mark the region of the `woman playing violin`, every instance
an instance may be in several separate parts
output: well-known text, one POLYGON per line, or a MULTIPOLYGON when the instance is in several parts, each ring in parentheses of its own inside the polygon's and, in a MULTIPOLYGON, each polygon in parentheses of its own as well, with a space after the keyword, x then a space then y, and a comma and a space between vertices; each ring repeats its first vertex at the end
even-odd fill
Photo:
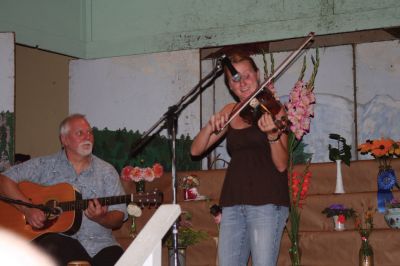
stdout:
POLYGON ((191 149, 192 156, 201 156, 214 144, 222 138, 227 137, 227 148, 231 158, 222 189, 220 200, 222 211, 218 249, 219 265, 223 266, 240 265, 246 265, 251 253, 253 265, 276 265, 277 261, 282 234, 288 215, 289 198, 288 191, 287 171, 288 163, 287 134, 278 127, 276 122, 286 115, 283 107, 275 114, 266 112, 254 123, 240 116, 234 117, 226 128, 225 125, 236 105, 244 101, 260 87, 260 72, 252 58, 245 53, 235 53, 230 56, 230 60, 241 77, 240 81, 234 81, 228 69, 224 69, 225 81, 228 87, 239 100, 239 103, 229 103, 219 112, 211 116, 210 120, 200 131, 194 140, 191 149))

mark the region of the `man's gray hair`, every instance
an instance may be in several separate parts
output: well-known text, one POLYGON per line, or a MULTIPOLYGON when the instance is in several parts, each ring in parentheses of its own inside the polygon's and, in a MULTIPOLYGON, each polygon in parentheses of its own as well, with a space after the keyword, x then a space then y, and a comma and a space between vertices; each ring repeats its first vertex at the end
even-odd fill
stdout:
POLYGON ((86 119, 85 115, 79 113, 75 113, 68 116, 65 119, 64 118, 60 124, 59 129, 59 134, 61 135, 59 136, 68 134, 68 133, 70 129, 69 123, 71 120, 78 119, 86 119))

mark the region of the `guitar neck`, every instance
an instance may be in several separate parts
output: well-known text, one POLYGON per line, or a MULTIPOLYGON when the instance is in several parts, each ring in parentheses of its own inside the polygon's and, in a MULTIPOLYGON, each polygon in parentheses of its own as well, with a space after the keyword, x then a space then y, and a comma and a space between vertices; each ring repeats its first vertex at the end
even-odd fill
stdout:
MULTIPOLYGON (((133 194, 129 195, 125 195, 97 198, 97 199, 101 204, 103 206, 115 205, 120 204, 132 202, 137 202, 133 196, 133 194)), ((60 207, 63 211, 67 211, 84 210, 88 207, 89 201, 94 200, 92 199, 82 199, 84 200, 80 200, 63 202, 58 203, 58 207, 60 207)))

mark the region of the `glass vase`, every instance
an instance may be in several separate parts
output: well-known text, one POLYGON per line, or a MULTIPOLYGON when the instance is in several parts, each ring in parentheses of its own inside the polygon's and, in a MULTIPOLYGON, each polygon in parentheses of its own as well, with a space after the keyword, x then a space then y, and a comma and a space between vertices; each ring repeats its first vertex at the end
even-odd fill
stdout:
POLYGON ((145 191, 145 182, 144 180, 140 180, 142 181, 135 182, 136 189, 136 193, 144 193, 145 191))
POLYGON ((300 266, 301 264, 301 255, 300 248, 298 242, 299 241, 293 241, 291 246, 289 250, 290 257, 291 261, 291 265, 294 266, 300 266))
POLYGON ((367 237, 362 237, 362 241, 360 250, 359 251, 359 266, 373 266, 374 264, 373 254, 373 250, 369 242, 367 237))
POLYGON ((333 216, 334 228, 335 231, 341 231, 345 230, 345 225, 341 220, 338 215, 334 215, 336 216, 333 216))
MULTIPOLYGON (((186 248, 178 248, 178 261, 177 265, 180 266, 185 266, 186 264, 186 248)), ((169 259, 168 260, 169 264, 167 265, 172 266, 176 265, 175 264, 175 261, 174 250, 171 248, 169 248, 168 251, 168 255, 169 259)))

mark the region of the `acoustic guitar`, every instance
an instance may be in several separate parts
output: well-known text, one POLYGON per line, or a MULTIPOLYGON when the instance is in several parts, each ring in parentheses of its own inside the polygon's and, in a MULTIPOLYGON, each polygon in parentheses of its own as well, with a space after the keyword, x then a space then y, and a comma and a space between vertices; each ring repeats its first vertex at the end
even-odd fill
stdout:
MULTIPOLYGON (((63 233, 71 235, 79 230, 82 220, 83 211, 87 208, 88 204, 91 199, 82 199, 81 194, 74 189, 70 184, 62 183, 50 186, 44 186, 25 181, 18 184, 20 190, 28 197, 32 204, 44 206, 50 212, 45 212, 48 217, 44 227, 39 229, 33 228, 26 222, 23 214, 13 205, 0 201, 0 226, 11 230, 30 240, 32 240, 41 235, 52 232, 57 233, 63 233)), ((98 198, 98 201, 104 206, 128 203, 132 202, 137 204, 141 207, 148 206, 157 206, 161 204, 163 200, 163 192, 156 190, 152 192, 147 192, 135 194, 98 198)))

